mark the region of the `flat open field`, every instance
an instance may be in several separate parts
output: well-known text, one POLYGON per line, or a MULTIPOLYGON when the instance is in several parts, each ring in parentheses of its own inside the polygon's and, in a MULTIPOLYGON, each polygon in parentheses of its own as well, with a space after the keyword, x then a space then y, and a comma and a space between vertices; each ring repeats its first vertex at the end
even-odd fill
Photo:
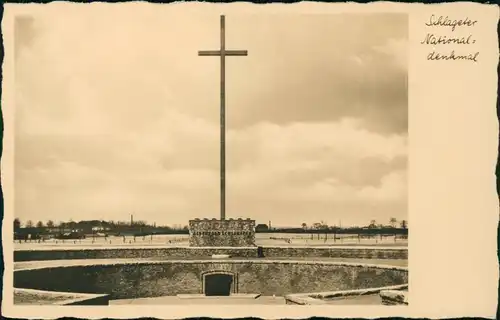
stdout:
MULTIPOLYGON (((365 246, 395 246, 402 247, 407 246, 409 240, 393 237, 395 236, 374 236, 370 238, 360 238, 356 235, 337 235, 337 239, 334 239, 333 234, 329 234, 326 238, 324 234, 316 235, 306 234, 302 233, 298 234, 286 233, 256 233, 256 245, 261 246, 365 246)), ((121 246, 189 246, 188 235, 153 235, 155 236, 137 237, 134 240, 134 236, 122 237, 115 237, 111 236, 106 239, 102 237, 88 238, 81 240, 58 240, 52 239, 38 242, 34 240, 25 242, 14 241, 14 249, 27 249, 44 247, 51 248, 80 246, 101 248, 121 246)))

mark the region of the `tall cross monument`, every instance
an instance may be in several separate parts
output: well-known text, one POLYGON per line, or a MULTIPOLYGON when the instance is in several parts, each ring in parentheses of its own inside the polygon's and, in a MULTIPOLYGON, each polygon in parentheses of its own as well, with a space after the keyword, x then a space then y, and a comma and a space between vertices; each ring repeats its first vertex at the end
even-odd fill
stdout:
POLYGON ((226 220, 225 211, 225 194, 226 190, 225 177, 225 81, 225 60, 226 56, 247 56, 247 50, 226 50, 225 43, 225 18, 222 14, 220 18, 220 50, 199 51, 199 56, 215 56, 220 57, 220 134, 221 138, 220 153, 220 220, 216 219, 195 219, 189 221, 189 227, 190 235, 189 242, 191 247, 255 247, 255 220, 247 219, 234 219, 230 218, 226 220))
POLYGON ((245 50, 226 50, 225 43, 225 15, 220 15, 220 50, 206 50, 197 52, 199 56, 216 56, 220 57, 220 141, 220 207, 220 219, 225 221, 225 194, 226 190, 225 177, 225 114, 225 62, 226 56, 247 56, 248 52, 245 50))

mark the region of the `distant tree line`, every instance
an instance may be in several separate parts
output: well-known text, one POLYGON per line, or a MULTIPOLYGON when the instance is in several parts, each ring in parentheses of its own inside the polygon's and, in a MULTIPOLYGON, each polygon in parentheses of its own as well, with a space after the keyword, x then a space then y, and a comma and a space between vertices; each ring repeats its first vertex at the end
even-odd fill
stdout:
POLYGON ((277 227, 269 228, 269 226, 265 224, 258 224, 256 227, 256 232, 275 233, 319 233, 356 234, 399 234, 403 235, 408 234, 408 224, 407 220, 403 220, 399 221, 395 218, 390 218, 389 223, 387 224, 380 224, 375 220, 371 220, 367 226, 351 226, 347 227, 335 226, 329 226, 326 222, 322 221, 308 225, 302 222, 301 227, 287 227, 289 228, 277 227))
POLYGON ((188 227, 180 225, 168 226, 156 226, 156 223, 150 224, 141 220, 128 222, 124 221, 86 220, 76 222, 72 220, 56 223, 51 220, 45 222, 28 220, 23 225, 20 219, 16 218, 14 221, 14 233, 21 233, 39 234, 50 233, 78 233, 90 235, 95 234, 117 235, 126 234, 142 235, 159 234, 184 234, 188 233, 188 227))
MULTIPOLYGON (((117 235, 130 234, 139 235, 162 234, 189 234, 188 226, 177 225, 169 226, 158 226, 154 223, 150 224, 145 221, 140 220, 136 221, 125 221, 85 220, 77 222, 72 220, 56 223, 52 220, 35 222, 28 220, 23 225, 17 217, 14 221, 14 233, 21 233, 41 234, 46 233, 72 233, 117 235)), ((270 228, 265 224, 258 224, 256 227, 256 232, 271 233, 310 233, 362 234, 393 234, 404 235, 408 234, 408 224, 407 220, 403 220, 399 221, 391 217, 387 224, 380 224, 375 220, 371 220, 367 226, 352 226, 348 227, 334 226, 329 226, 326 222, 322 221, 309 225, 302 223, 300 227, 274 227, 270 228)))

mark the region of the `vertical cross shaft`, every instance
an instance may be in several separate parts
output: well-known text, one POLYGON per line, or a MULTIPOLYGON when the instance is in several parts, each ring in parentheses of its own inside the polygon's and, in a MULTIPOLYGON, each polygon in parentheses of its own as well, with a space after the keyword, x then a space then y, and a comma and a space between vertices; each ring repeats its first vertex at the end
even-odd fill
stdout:
POLYGON ((220 81, 220 102, 221 106, 220 115, 220 137, 221 141, 220 150, 220 207, 220 216, 221 220, 225 220, 225 201, 226 185, 225 174, 226 172, 225 167, 226 163, 225 146, 225 53, 225 19, 224 15, 221 15, 220 20, 220 64, 221 68, 220 81))
POLYGON ((221 210, 220 214, 221 220, 225 220, 225 213, 226 175, 226 166, 225 143, 225 60, 226 56, 247 56, 248 52, 245 50, 226 50, 225 45, 225 16, 221 14, 220 21, 220 50, 206 51, 198 51, 199 56, 220 56, 220 130, 220 162, 220 210, 221 210))

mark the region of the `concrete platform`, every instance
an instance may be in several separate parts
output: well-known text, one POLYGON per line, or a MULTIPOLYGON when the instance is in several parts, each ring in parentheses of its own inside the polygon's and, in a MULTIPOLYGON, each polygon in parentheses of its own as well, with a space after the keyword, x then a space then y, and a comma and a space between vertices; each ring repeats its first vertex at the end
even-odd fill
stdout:
POLYGON ((245 299, 255 299, 259 298, 262 294, 242 294, 236 293, 238 294, 232 294, 229 296, 207 296, 203 294, 178 294, 177 297, 181 299, 216 299, 220 300, 245 299))
POLYGON ((204 298, 182 299, 176 296, 167 296, 163 297, 132 299, 110 300, 109 305, 251 305, 285 305, 285 301, 284 297, 261 296, 254 299, 229 299, 226 297, 213 297, 209 299, 204 298))
POLYGON ((396 290, 385 290, 380 292, 380 296, 382 301, 382 304, 387 305, 408 305, 408 291, 396 290))
POLYGON ((213 256, 212 254, 212 259, 227 259, 231 258, 231 256, 227 254, 214 254, 213 256))

